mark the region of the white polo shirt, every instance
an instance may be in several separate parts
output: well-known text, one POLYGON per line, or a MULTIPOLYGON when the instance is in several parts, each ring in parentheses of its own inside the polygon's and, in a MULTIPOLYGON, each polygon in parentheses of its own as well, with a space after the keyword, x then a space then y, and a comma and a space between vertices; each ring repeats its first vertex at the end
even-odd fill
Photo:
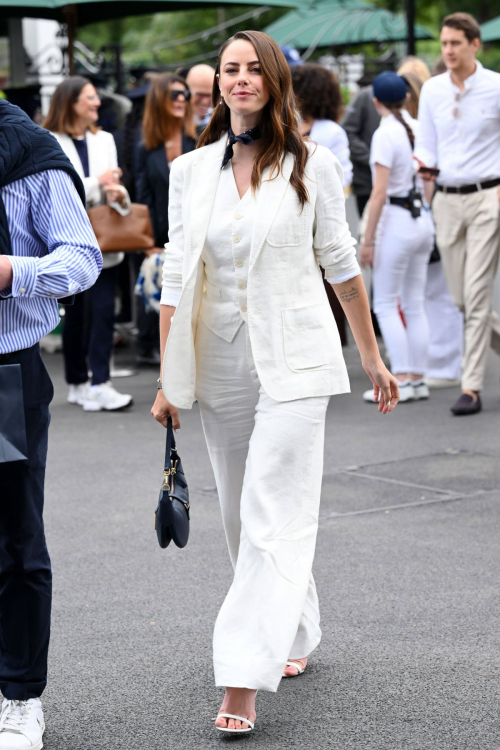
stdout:
MULTIPOLYGON (((412 148, 406 129, 392 113, 382 119, 378 128, 373 135, 370 152, 370 165, 374 174, 376 164, 386 167, 390 170, 387 192, 387 196, 406 198, 413 186, 416 162, 413 158, 412 148)), ((405 109, 401 114, 416 136, 418 128, 418 124, 405 109)))

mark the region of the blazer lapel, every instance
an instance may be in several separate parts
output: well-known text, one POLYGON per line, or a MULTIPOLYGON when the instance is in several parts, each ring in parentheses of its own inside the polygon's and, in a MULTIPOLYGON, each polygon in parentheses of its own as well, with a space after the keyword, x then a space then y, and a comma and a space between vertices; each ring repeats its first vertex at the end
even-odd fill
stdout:
POLYGON ((91 176, 98 176, 108 169, 108 161, 107 154, 100 153, 101 151, 98 135, 87 131, 86 136, 89 160, 89 172, 91 176))
POLYGON ((84 173, 80 158, 77 151, 72 139, 69 135, 63 134, 59 136, 61 145, 66 154, 80 177, 83 180, 85 176, 84 173))
POLYGON ((190 205, 189 228, 189 244, 191 259, 189 276, 191 274, 201 255, 205 241, 220 176, 222 158, 227 138, 225 134, 219 141, 213 144, 213 148, 204 153, 200 151, 200 159, 194 163, 192 177, 194 184, 190 205))
POLYGON ((169 184, 169 180, 170 168, 168 164, 165 148, 163 145, 153 150, 150 155, 150 158, 154 160, 156 169, 165 183, 168 188, 169 184))
POLYGON ((267 167, 262 176, 262 180, 257 199, 257 204, 256 217, 258 217, 254 224, 251 247, 249 269, 251 270, 256 261, 278 211, 288 185, 294 161, 294 157, 290 154, 287 154, 284 161, 282 170, 278 176, 270 181, 270 169, 267 167))

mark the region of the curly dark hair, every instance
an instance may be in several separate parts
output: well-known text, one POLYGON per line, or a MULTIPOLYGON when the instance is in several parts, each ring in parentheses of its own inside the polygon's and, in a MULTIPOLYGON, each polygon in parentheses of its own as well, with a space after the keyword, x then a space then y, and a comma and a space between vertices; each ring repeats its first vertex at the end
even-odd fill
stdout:
POLYGON ((337 122, 341 114, 342 97, 339 83, 336 77, 332 72, 320 65, 310 63, 302 65, 295 65, 291 67, 292 80, 294 92, 296 96, 298 106, 303 117, 309 117, 315 120, 325 119, 337 122))

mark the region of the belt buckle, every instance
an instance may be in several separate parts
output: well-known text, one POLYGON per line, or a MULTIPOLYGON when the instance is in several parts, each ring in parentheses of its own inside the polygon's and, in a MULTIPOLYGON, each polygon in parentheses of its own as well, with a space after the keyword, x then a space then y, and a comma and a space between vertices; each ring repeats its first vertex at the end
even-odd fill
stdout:
POLYGON ((476 187, 478 192, 482 191, 483 189, 481 182, 480 183, 479 181, 475 183, 476 187))

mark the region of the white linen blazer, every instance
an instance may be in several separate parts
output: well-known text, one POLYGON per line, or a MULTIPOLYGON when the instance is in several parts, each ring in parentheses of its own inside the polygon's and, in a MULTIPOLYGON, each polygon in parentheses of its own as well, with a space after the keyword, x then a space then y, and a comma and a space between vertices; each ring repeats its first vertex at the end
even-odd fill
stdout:
MULTIPOLYGON (((87 204, 87 208, 103 204, 103 192, 100 185, 99 176, 107 171, 118 167, 117 150, 113 136, 106 131, 98 130, 95 134, 87 130, 86 137, 89 161, 89 177, 85 177, 80 158, 71 137, 67 134, 52 133, 59 143, 82 180, 84 186, 87 204)), ((124 253, 106 253, 103 257, 103 268, 114 267, 124 259, 124 253)), ((128 214, 130 208, 124 208, 118 203, 109 204, 122 215, 128 214)), ((127 204, 131 203, 127 192, 127 204)))
MULTIPOLYGON (((311 144, 306 168, 305 183, 310 197, 303 210, 289 181, 294 156, 286 155, 281 173, 273 179, 265 171, 257 197, 256 218, 253 229, 248 274, 247 299, 247 320, 252 351, 261 385, 272 399, 283 401, 348 392, 350 388, 337 327, 329 305, 319 266, 325 269, 327 277, 340 283, 360 273, 354 249, 355 243, 345 219, 345 204, 340 163, 327 148, 311 144)), ((195 399, 196 379, 195 339, 205 281, 204 264, 201 258, 221 169, 221 163, 227 139, 225 134, 219 141, 179 157, 172 164, 170 176, 169 211, 169 240, 163 272, 163 289, 170 294, 181 293, 167 342, 163 364, 163 390, 167 399, 178 408, 191 408, 195 399)))

